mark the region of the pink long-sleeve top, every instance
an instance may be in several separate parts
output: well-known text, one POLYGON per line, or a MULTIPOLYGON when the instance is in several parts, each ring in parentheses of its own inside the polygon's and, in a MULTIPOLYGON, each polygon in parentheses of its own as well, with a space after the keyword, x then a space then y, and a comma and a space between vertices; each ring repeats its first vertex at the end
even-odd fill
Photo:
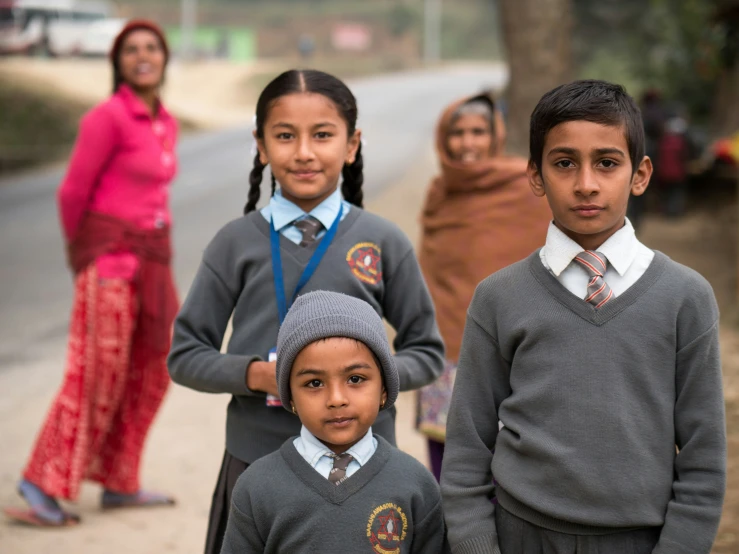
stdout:
MULTIPOLYGON (((127 85, 122 85, 114 95, 94 108, 82 118, 79 132, 66 175, 58 191, 58 198, 61 220, 66 241, 70 242, 74 239, 86 212, 93 211, 123 219, 142 229, 161 228, 170 224, 169 195, 170 184, 176 173, 177 165, 175 150, 177 135, 177 122, 160 104, 155 116, 151 115, 146 106, 127 85)), ((139 267, 138 259, 130 252, 113 252, 96 259, 99 277, 134 279, 139 267)))

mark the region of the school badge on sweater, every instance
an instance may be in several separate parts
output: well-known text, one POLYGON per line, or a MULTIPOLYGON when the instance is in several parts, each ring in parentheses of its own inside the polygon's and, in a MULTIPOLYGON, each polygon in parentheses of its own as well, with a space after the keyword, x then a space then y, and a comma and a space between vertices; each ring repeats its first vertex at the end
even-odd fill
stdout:
POLYGON ((400 543, 406 538, 408 522, 407 517, 399 506, 393 503, 386 503, 375 508, 372 512, 368 521, 367 528, 367 536, 374 551, 379 554, 398 554, 401 552, 400 543))
POLYGON ((381 250, 376 244, 369 242, 364 242, 354 245, 347 254, 346 260, 354 276, 366 283, 373 285, 377 285, 382 279, 382 269, 381 250))

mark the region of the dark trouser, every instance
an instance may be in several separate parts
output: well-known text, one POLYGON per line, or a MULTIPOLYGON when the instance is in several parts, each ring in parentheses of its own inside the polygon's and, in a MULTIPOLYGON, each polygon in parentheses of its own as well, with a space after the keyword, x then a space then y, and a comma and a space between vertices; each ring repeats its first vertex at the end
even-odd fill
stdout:
POLYGON ((646 199, 644 194, 640 196, 631 196, 629 199, 627 209, 627 216, 634 227, 635 231, 639 232, 646 210, 646 199))
POLYGON ((665 212, 668 217, 679 217, 683 215, 685 211, 686 198, 687 194, 687 184, 684 182, 675 182, 673 183, 667 183, 664 193, 664 208, 665 212))
POLYGON ((428 439, 429 459, 432 472, 437 481, 440 482, 441 469, 444 451, 445 447, 445 443, 437 441, 432 439, 428 439))
POLYGON ((238 478, 247 468, 248 464, 232 456, 226 450, 223 460, 215 490, 213 494, 206 539, 205 554, 220 554, 230 510, 231 494, 238 478))
POLYGON ((661 528, 655 527, 620 532, 603 535, 573 535, 548 530, 537 526, 515 516, 504 509, 498 504, 496 508, 496 525, 501 554, 651 554, 659 539, 661 528))

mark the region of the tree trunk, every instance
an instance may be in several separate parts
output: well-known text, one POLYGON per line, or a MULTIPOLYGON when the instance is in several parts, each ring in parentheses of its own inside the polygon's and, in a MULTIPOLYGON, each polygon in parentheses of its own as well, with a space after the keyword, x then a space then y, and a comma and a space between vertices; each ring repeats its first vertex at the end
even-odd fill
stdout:
POLYGON ((572 61, 571 42, 573 10, 572 0, 500 0, 503 32, 510 74, 510 82, 507 93, 508 109, 508 148, 510 152, 526 156, 528 152, 529 121, 531 113, 543 94, 558 85, 571 81, 572 61))
POLYGON ((739 77, 739 0, 714 0, 716 7, 714 15, 714 22, 721 25, 725 33, 723 46, 720 54, 721 68, 712 110, 712 131, 715 136, 720 137, 735 133, 739 128, 739 77))
POLYGON ((726 69, 720 76, 713 107, 712 128, 712 134, 717 137, 722 137, 736 133, 739 129, 739 63, 735 67, 726 69))

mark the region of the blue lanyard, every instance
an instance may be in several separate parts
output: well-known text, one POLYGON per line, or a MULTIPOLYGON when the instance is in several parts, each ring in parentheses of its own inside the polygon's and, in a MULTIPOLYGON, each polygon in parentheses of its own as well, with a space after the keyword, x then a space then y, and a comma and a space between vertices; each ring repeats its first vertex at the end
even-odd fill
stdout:
POLYGON ((288 310, 301 290, 308 282, 313 275, 333 240, 336 234, 343 212, 343 204, 336 218, 319 243, 315 251, 311 257, 298 282, 288 305, 286 298, 279 240, 280 234, 276 231, 272 217, 270 221, 271 235, 271 250, 275 289, 280 325, 282 325, 288 310))

